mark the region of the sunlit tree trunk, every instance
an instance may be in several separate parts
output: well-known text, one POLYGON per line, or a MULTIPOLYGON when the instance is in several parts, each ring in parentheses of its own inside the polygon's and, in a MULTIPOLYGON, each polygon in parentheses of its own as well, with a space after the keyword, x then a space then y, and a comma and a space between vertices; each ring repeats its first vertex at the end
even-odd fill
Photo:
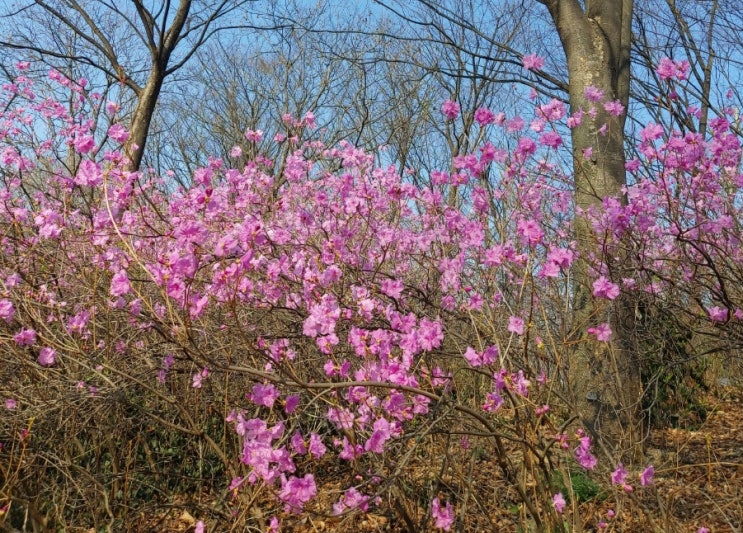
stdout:
MULTIPOLYGON (((626 114, 612 116, 603 107, 603 102, 617 100, 626 108, 629 101, 632 0, 586 0, 583 4, 577 0, 544 0, 559 34, 568 62, 570 104, 572 111, 596 109, 595 117, 585 114, 581 123, 572 130, 573 159, 575 178, 575 205, 578 213, 600 204, 606 196, 621 196, 625 180, 624 128, 626 114), (598 103, 590 101, 585 95, 588 87, 595 87, 604 93, 604 99, 598 103)), ((606 313, 592 297, 592 283, 595 278, 590 271, 589 253, 598 253, 588 218, 577 214, 576 219, 576 236, 581 257, 574 271, 574 328, 580 340, 571 356, 569 377, 575 405, 583 422, 609 450, 630 459, 641 454, 639 418, 641 383, 633 342, 634 307, 627 297, 622 295, 611 303, 609 319, 613 332, 610 348, 605 348, 589 341, 585 333, 587 327, 606 321, 606 313)), ((605 257, 611 272, 622 268, 623 256, 605 257)))

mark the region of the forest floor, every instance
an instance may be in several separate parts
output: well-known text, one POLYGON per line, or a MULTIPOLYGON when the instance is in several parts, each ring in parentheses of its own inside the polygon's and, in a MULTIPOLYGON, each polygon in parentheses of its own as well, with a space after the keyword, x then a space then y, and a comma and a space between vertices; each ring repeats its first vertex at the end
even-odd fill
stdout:
MULTIPOLYGON (((640 487, 625 496, 617 487, 608 497, 606 492, 585 499, 570 514, 568 531, 605 532, 622 532, 695 533, 704 526, 712 533, 743 532, 743 390, 725 387, 703 398, 707 413, 704 420, 690 416, 679 419, 675 426, 652 430, 647 450, 648 460, 656 467, 653 487, 640 487)), ((461 465, 462 472, 481 493, 484 487, 494 494, 488 501, 472 500, 467 510, 458 509, 458 521, 451 531, 460 533, 491 532, 530 532, 523 508, 516 504, 518 498, 501 478, 494 461, 485 459, 477 462, 474 469, 468 455, 462 450, 451 454, 449 465, 461 465), (462 452, 461 461, 455 456, 462 452)), ((427 509, 420 505, 411 510, 408 497, 405 511, 392 501, 383 502, 368 513, 360 513, 342 518, 282 515, 282 533, 327 532, 407 532, 432 531, 427 509), (398 517, 405 513, 412 519, 407 523, 398 517)), ((313 507, 330 509, 341 488, 350 484, 341 466, 329 464, 321 477, 319 496, 313 500, 313 507)), ((158 531, 189 532, 194 530, 194 519, 187 513, 172 511, 169 517, 161 517, 158 531)), ((420 472, 417 486, 425 485, 424 477, 433 475, 425 469, 425 453, 412 467, 420 472)), ((212 526, 207 531, 220 531, 212 526)), ((436 450, 424 450, 431 455, 436 450)))

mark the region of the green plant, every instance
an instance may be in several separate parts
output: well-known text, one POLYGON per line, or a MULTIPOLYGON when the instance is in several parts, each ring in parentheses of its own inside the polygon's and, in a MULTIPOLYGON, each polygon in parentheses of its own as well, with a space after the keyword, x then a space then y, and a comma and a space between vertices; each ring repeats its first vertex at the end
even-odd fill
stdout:
POLYGON ((561 492, 566 495, 572 493, 579 503, 587 502, 595 499, 602 500, 606 499, 607 495, 600 485, 593 480, 584 472, 580 470, 571 470, 568 473, 570 488, 569 490, 562 471, 554 471, 550 484, 552 491, 557 492, 561 492))

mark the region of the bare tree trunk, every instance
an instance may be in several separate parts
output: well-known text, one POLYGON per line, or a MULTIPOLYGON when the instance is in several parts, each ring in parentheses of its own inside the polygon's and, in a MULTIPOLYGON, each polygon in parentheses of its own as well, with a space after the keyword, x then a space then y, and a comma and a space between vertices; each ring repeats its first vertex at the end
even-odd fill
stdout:
MULTIPOLYGON (((621 196, 625 180, 624 126, 626 115, 612 116, 603 108, 603 102, 593 103, 586 96, 585 90, 592 86, 604 92, 604 101, 618 100, 627 108, 629 96, 632 0, 586 0, 584 9, 578 0, 544 0, 559 34, 568 62, 570 103, 572 111, 596 109, 596 116, 584 115, 581 124, 572 130, 573 157, 575 178, 576 236, 581 257, 576 263, 574 279, 574 328, 581 337, 570 359, 570 381, 574 402, 584 424, 612 452, 630 460, 642 456, 639 408, 642 390, 634 343, 634 306, 624 294, 612 302, 609 319, 613 332, 612 341, 608 349, 592 343, 585 334, 586 328, 607 318, 597 316, 600 310, 592 295, 592 277, 588 261, 589 253, 597 251, 590 223, 580 212, 601 203, 606 196, 621 196)), ((610 267, 622 267, 623 257, 607 259, 610 267)))
POLYGON ((130 126, 130 135, 125 147, 125 154, 129 160, 128 167, 129 171, 136 171, 140 169, 151 122, 154 114, 158 99, 165 77, 163 72, 154 65, 146 84, 138 95, 138 100, 132 118, 130 126))

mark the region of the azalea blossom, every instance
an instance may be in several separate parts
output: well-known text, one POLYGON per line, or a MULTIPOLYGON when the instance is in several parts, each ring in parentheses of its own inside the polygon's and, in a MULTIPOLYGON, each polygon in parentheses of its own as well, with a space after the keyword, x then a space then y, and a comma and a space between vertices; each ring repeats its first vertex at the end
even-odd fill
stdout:
POLYGON ((558 493, 554 494, 552 500, 553 506, 558 513, 562 514, 566 505, 566 502, 562 493, 558 492, 558 493))
POLYGON ((40 351, 37 360, 40 365, 45 366, 51 366, 55 364, 56 360, 56 351, 49 347, 43 347, 40 351))
POLYGON ((644 469, 640 475, 640 484, 643 486, 652 485, 654 481, 654 477, 655 471, 653 465, 650 465, 644 469))
POLYGON ((605 277, 603 275, 593 282, 593 296, 599 298, 605 298, 611 300, 613 300, 618 297, 620 293, 620 289, 618 285, 612 282, 605 277))
POLYGON ((475 350, 471 347, 468 347, 463 355, 468 362, 471 366, 476 367, 481 366, 483 363, 482 359, 482 355, 475 350))
POLYGON ((728 318, 728 311, 726 308, 722 308, 718 306, 713 306, 707 310, 710 318, 714 322, 725 322, 728 318))
POLYGON ((656 72, 662 80, 667 81, 674 78, 678 81, 682 81, 687 80, 690 69, 690 64, 688 60, 674 61, 667 57, 663 57, 657 65, 656 72))
POLYGON ((120 124, 114 124, 109 128, 108 133, 109 137, 116 142, 123 143, 127 141, 130 135, 126 128, 120 124))
POLYGON ((614 100, 609 102, 604 103, 604 108, 610 115, 615 116, 621 116, 624 114, 625 108, 619 100, 614 100))
POLYGON ((13 336, 14 341, 20 346, 28 346, 33 345, 36 341, 36 331, 31 328, 24 328, 13 336))
POLYGON ((313 474, 307 474, 302 478, 291 476, 288 480, 282 477, 282 487, 279 496, 285 503, 285 512, 299 513, 307 502, 317 494, 317 490, 313 474))
POLYGON ((609 323, 604 323, 594 327, 589 327, 587 330, 588 333, 596 336, 597 340, 604 342, 607 342, 611 339, 612 331, 609 323))
POLYGON ((627 477, 628 472, 620 462, 614 472, 612 472, 611 477, 611 481, 613 485, 623 485, 627 477))
POLYGON ((577 461, 582 467, 588 470, 593 470, 599 461, 597 459, 590 451, 591 442, 590 437, 584 435, 582 431, 579 430, 579 445, 574 452, 577 461))
POLYGON ((4 319, 6 322, 10 322, 14 316, 15 310, 12 302, 6 299, 0 299, 0 318, 4 319))
POLYGON ((588 86, 584 91, 585 98, 591 102, 597 102, 601 101, 604 97, 604 91, 594 86, 588 86))
POLYGON ((454 524, 455 514, 450 502, 447 502, 445 507, 442 507, 438 497, 432 501, 431 508, 431 513, 434 519, 434 527, 441 529, 445 531, 450 531, 451 527, 454 524))
POLYGON ((112 278, 110 292, 111 296, 121 296, 127 294, 131 289, 129 279, 127 273, 124 269, 120 269, 112 278))
POLYGON ((494 113, 490 110, 483 107, 479 108, 475 111, 474 117, 480 126, 484 126, 495 122, 495 117, 494 113))
POLYGON ((525 324, 523 318, 516 316, 510 316, 507 330, 518 335, 523 335, 525 327, 525 324))
POLYGON ((539 70, 543 68, 545 63, 543 58, 536 54, 529 54, 522 57, 522 64, 525 69, 530 70, 539 70))
POLYGON ((253 130, 249 129, 245 131, 245 136, 248 141, 256 143, 261 141, 264 132, 261 130, 253 130))
POLYGON ((451 100, 447 100, 443 102, 441 109, 442 113, 450 120, 456 119, 460 112, 460 107, 458 103, 451 100))

